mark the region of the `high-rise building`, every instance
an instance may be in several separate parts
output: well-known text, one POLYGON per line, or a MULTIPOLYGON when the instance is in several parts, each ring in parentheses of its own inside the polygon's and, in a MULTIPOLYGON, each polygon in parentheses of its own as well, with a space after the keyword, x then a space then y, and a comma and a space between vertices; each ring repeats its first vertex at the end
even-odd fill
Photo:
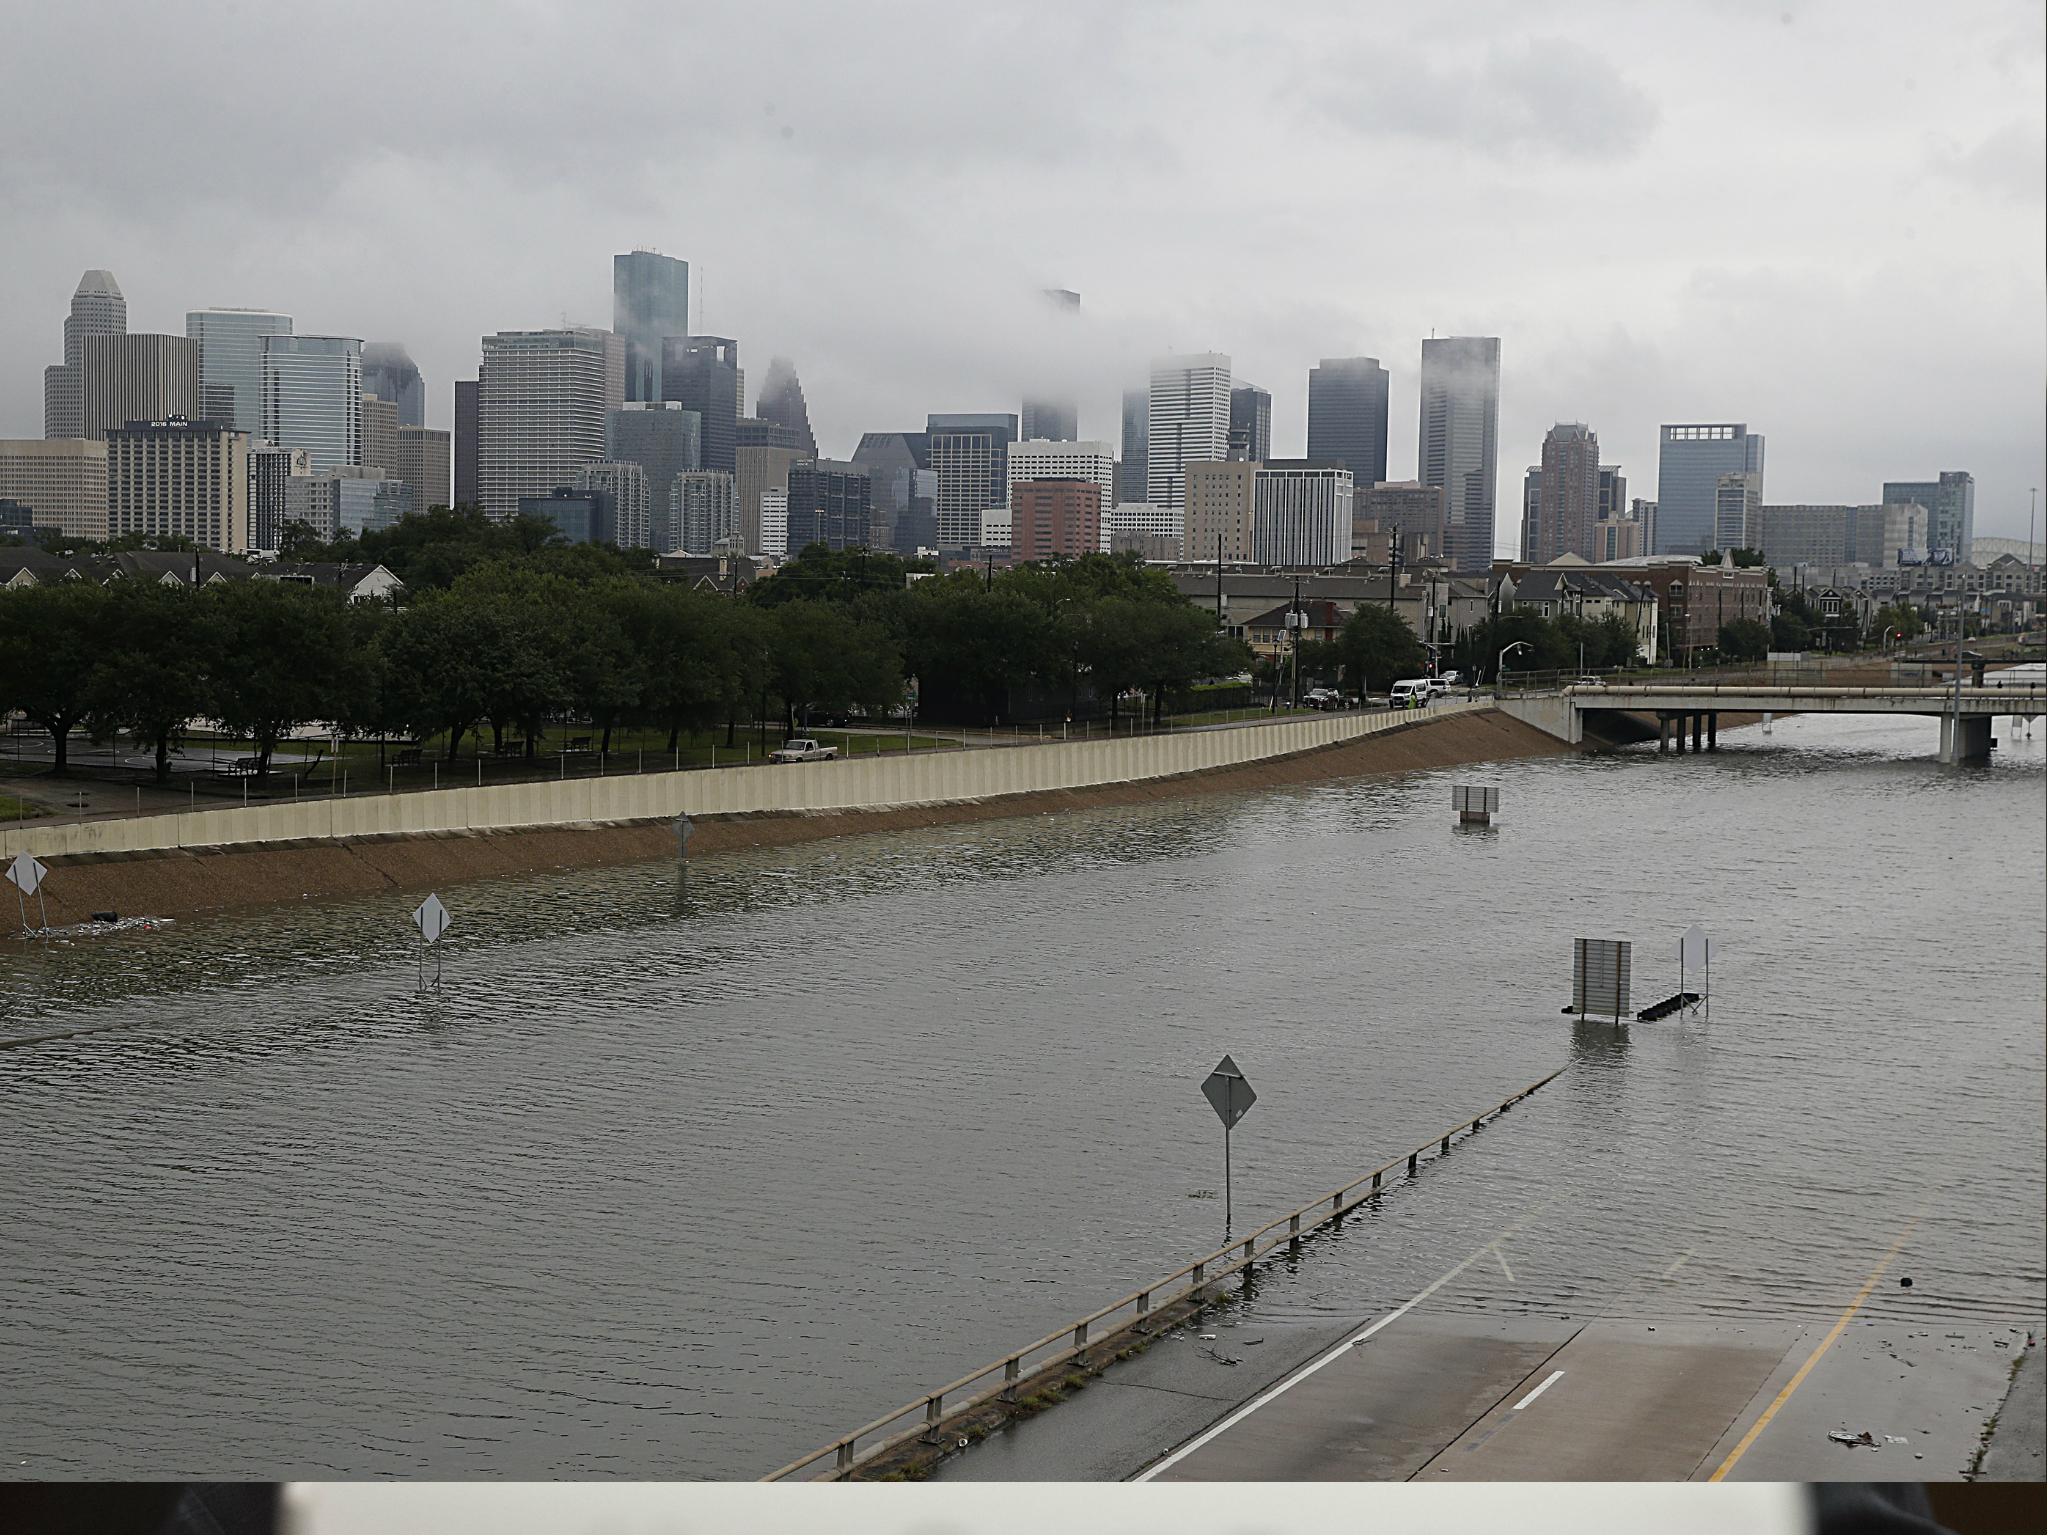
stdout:
POLYGON ((1424 340, 1421 353, 1421 398, 1418 452, 1419 480, 1446 489, 1447 524, 1444 556, 1454 570, 1478 572, 1489 568, 1495 552, 1495 491, 1501 342, 1495 337, 1445 337, 1424 340))
POLYGON ((1109 443, 1098 441, 1023 440, 1011 446, 1007 455, 1008 499, 1014 510, 1014 489, 1021 481, 1083 480, 1099 487, 1098 513, 1113 504, 1115 492, 1114 457, 1109 443))
POLYGON ((650 487, 645 471, 639 464, 627 462, 596 462, 577 469, 572 489, 582 492, 600 492, 609 500, 610 524, 603 535, 583 542, 609 542, 623 550, 652 549, 650 526, 650 487))
POLYGON ((786 549, 800 551, 812 544, 822 544, 833 550, 871 548, 870 509, 873 502, 870 471, 855 463, 807 458, 790 466, 785 493, 786 549))
POLYGON ((625 401, 649 401, 679 398, 665 393, 665 343, 671 338, 685 338, 689 332, 689 270, 687 262, 642 249, 614 256, 614 332, 623 339, 625 401))
POLYGON ((199 418, 198 345, 187 338, 164 335, 126 334, 89 334, 83 337, 80 369, 82 437, 104 439, 111 430, 131 422, 199 418))
MULTIPOLYGON (((1018 435, 1022 440, 1074 441, 1078 432, 1078 406, 1071 392, 1063 388, 1033 390, 1023 401, 1018 435)), ((1070 320, 1079 314, 1082 301, 1079 293, 1071 290, 1052 288, 1043 291, 1043 298, 1055 316, 1051 338, 1057 344, 1065 339, 1065 327, 1057 324, 1060 319, 1070 320)))
POLYGON ((357 338, 269 333, 261 337, 261 416, 263 440, 289 447, 307 449, 314 473, 363 464, 361 358, 362 344, 357 338))
POLYGON ((1149 388, 1129 389, 1123 393, 1122 406, 1118 501, 1145 505, 1148 492, 1148 458, 1149 388))
POLYGON ((559 487, 546 496, 523 496, 518 501, 518 513, 523 518, 532 518, 552 524, 559 535, 570 544, 621 544, 617 529, 617 510, 612 493, 608 489, 585 487, 559 487))
POLYGON ((730 338, 706 336, 671 336, 662 341, 662 397, 698 413, 700 420, 700 460, 703 468, 731 473, 736 469, 736 422, 742 414, 738 343, 730 338))
POLYGON ((767 491, 762 493, 760 504, 760 548, 753 552, 780 562, 789 552, 787 503, 787 491, 767 491))
POLYGON ((1017 437, 1018 417, 1003 413, 933 413, 927 417, 927 464, 936 476, 935 520, 938 546, 947 549, 972 548, 980 543, 981 513, 993 507, 1008 507, 1008 454, 1017 437))
POLYGON ((1101 550, 1105 544, 1101 484, 1083 479, 1012 480, 1010 505, 1011 525, 1010 547, 1021 560, 1041 560, 1057 557, 1073 558, 1101 550))
MULTIPOLYGON (((786 495, 791 468, 806 457, 796 448, 748 447, 737 450, 734 480, 734 504, 732 536, 737 539, 742 553, 767 553, 766 529, 772 521, 764 511, 766 494, 786 495)), ((708 553, 708 546, 682 546, 694 553, 708 553)))
POLYGON ((1595 523, 1593 531, 1593 559, 1596 563, 1632 559, 1649 553, 1644 543, 1645 525, 1625 515, 1613 518, 1603 517, 1595 523))
POLYGON ((403 344, 394 342, 365 342, 362 352, 362 386, 364 391, 394 403, 399 427, 421 427, 425 425, 425 387, 420 371, 403 344))
POLYGON ((83 355, 87 336, 121 336, 127 333, 126 300, 111 272, 101 269, 86 270, 74 293, 63 328, 64 361, 45 370, 45 437, 55 439, 104 438, 104 431, 88 434, 84 424, 83 355))
POLYGON ((452 505, 450 493, 451 443, 448 431, 420 426, 401 425, 397 430, 394 475, 412 488, 414 509, 421 512, 452 505))
POLYGON ((1253 522, 1257 465, 1247 461, 1197 461, 1184 467, 1185 505, 1182 509, 1184 557, 1190 560, 1248 564, 1253 558, 1253 522))
POLYGON ((1154 505, 1183 509, 1185 502, 1185 470, 1190 463, 1227 460, 1232 380, 1230 359, 1226 354, 1208 353, 1157 359, 1151 367, 1147 423, 1148 494, 1144 499, 1154 505))
POLYGON ((608 416, 622 404, 624 343, 613 332, 581 327, 555 330, 501 332, 483 338, 478 411, 478 495, 483 511, 497 521, 515 517, 521 497, 547 496, 558 487, 570 485, 578 467, 605 459, 608 416))
POLYGON ((396 402, 366 391, 361 398, 362 436, 361 463, 367 467, 381 468, 394 478, 403 478, 397 469, 399 419, 396 402))
POLYGON ((186 317, 186 336, 197 344, 201 407, 208 418, 229 423, 255 440, 262 436, 261 390, 264 337, 292 333, 293 321, 289 315, 251 308, 215 308, 189 312, 186 317))
POLYGON ((1253 502, 1252 560, 1264 565, 1321 567, 1345 563, 1350 559, 1353 530, 1354 481, 1351 471, 1343 466, 1303 460, 1275 460, 1255 470, 1253 502))
POLYGON ((480 381, 457 380, 454 386, 454 499, 453 506, 479 507, 477 464, 480 381))
POLYGON ((1964 471, 1942 471, 1935 482, 1884 482, 1882 502, 1890 505, 1918 504, 1927 510, 1926 547, 1931 558, 1938 562, 1969 563, 1974 537, 1974 477, 1964 471))
POLYGON ((251 445, 249 456, 249 488, 250 546, 253 550, 274 552, 280 549, 287 524, 292 518, 295 500, 303 500, 293 492, 291 481, 312 475, 307 450, 259 442, 251 445))
POLYGON ((1697 555, 1718 547, 1717 494, 1722 474, 1764 473, 1765 438, 1740 423, 1665 424, 1660 430, 1658 514, 1653 554, 1697 555))
POLYGON ((1271 394, 1263 389, 1249 384, 1240 384, 1232 388, 1227 458, 1243 462, 1262 463, 1271 457, 1271 394))
POLYGON ((1760 536, 1758 523, 1761 501, 1761 475, 1754 472, 1723 473, 1716 482, 1715 502, 1714 547, 1726 550, 1753 547, 1760 536))
POLYGON ((677 403, 658 400, 629 401, 608 415, 605 456, 609 461, 639 464, 645 474, 650 546, 658 553, 671 552, 680 546, 669 519, 672 484, 677 474, 700 467, 700 417, 677 403))
POLYGON ((1446 493, 1443 487, 1427 485, 1419 481, 1382 482, 1367 486, 1354 485, 1354 558, 1364 549, 1361 533, 1399 530, 1405 552, 1412 537, 1420 535, 1423 549, 1430 555, 1442 557, 1446 525, 1446 493))
POLYGON ((107 433, 107 504, 109 537, 138 534, 189 539, 194 545, 226 554, 244 554, 250 547, 248 437, 227 424, 177 418, 149 421, 135 420, 107 433))
POLYGON ((286 530, 297 526, 323 541, 389 529, 414 510, 413 488, 376 468, 349 464, 286 479, 284 483, 286 530))
POLYGON ((1542 508, 1542 470, 1540 466, 1529 466, 1525 473, 1523 484, 1523 518, 1519 552, 1522 560, 1528 563, 1537 563, 1539 550, 1544 546, 1541 524, 1542 508))
POLYGON ((1655 500, 1631 498, 1629 516, 1642 527, 1642 553, 1655 553, 1657 536, 1658 504, 1655 500))
MULTIPOLYGON (((671 485, 670 524, 678 533, 678 549, 695 554, 708 554, 731 548, 740 537, 735 479, 731 473, 715 470, 695 470, 678 473, 671 485)), ((776 521, 786 528, 786 492, 777 491, 776 521)), ((742 553, 764 553, 768 547, 757 527, 753 541, 742 553)), ((756 510, 757 522, 764 520, 764 512, 756 510)))
POLYGON ((1787 579, 1797 566, 1833 567, 1853 564, 1896 565, 1898 550, 1924 549, 1925 510, 1917 505, 1778 504, 1758 506, 1754 547, 1762 552, 1766 565, 1787 579))
POLYGON ((1110 553, 1133 553, 1148 561, 1177 561, 1183 558, 1184 538, 1183 514, 1146 503, 1121 503, 1104 516, 1103 550, 1110 553))
POLYGON ((817 446, 808 414, 806 401, 792 362, 785 357, 773 357, 770 362, 758 399, 755 416, 760 420, 780 426, 791 435, 791 445, 802 449, 806 454, 816 456, 817 446))
POLYGON ((0 497, 30 508, 34 528, 52 530, 68 538, 102 540, 108 537, 107 495, 108 489, 107 445, 104 439, 71 438, 0 440, 0 497))
POLYGON ((803 432, 782 422, 759 417, 741 415, 735 422, 735 451, 753 447, 773 447, 793 449, 805 453, 815 453, 814 447, 806 448, 803 432))
POLYGON ((1600 465, 1598 471, 1598 515, 1601 520, 1626 519, 1628 512, 1628 501, 1626 493, 1626 477, 1617 465, 1600 465))
POLYGON ((936 528, 932 499, 936 483, 929 470, 927 434, 872 432, 863 435, 851 461, 869 470, 871 482, 871 531, 874 548, 909 553, 935 544, 936 528))
POLYGON ((1307 455, 1310 461, 1341 465, 1353 471, 1354 485, 1373 485, 1386 480, 1390 375, 1376 357, 1324 358, 1308 374, 1307 455))
POLYGON ((1585 423, 1557 423, 1546 436, 1543 446, 1540 479, 1540 508, 1536 527, 1531 530, 1528 558, 1537 563, 1549 563, 1565 553, 1593 559, 1593 527, 1600 517, 1600 485, 1597 437, 1585 423))

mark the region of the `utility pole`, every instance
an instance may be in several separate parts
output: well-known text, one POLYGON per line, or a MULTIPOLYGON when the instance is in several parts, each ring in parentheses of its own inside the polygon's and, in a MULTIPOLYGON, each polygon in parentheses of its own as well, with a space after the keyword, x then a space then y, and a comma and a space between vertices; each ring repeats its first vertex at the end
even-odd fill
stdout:
POLYGON ((1216 608, 1219 627, 1227 627, 1227 611, 1224 592, 1223 565, 1223 534, 1219 531, 1217 538, 1216 573, 1216 608))
POLYGON ((1389 610, 1392 615, 1396 610, 1396 598, 1395 593, 1398 569, 1402 562, 1399 540, 1399 527, 1397 522, 1390 522, 1389 591, 1389 610))
POLYGON ((1291 706, 1297 710, 1300 705, 1299 672, 1299 644, 1306 617, 1302 610, 1300 593, 1301 579, 1298 575, 1294 579, 1294 600, 1289 616, 1293 639, 1291 706))

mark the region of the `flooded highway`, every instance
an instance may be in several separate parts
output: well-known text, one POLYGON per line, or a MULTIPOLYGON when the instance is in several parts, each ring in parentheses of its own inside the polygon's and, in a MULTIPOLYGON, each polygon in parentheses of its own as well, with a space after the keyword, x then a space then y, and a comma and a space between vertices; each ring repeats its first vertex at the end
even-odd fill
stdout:
POLYGON ((62 945, 9 945, 0 972, 0 1037, 38 1040, 0 1052, 6 1152, 0 1175, 0 1446, 15 1477, 752 1477, 1181 1263, 1221 1240, 1221 1131, 1197 1084, 1227 1050, 1260 1094, 1233 1140, 1238 1225, 1259 1223, 1562 1066, 1566 1074, 1376 1212, 1259 1283, 1247 1318, 1332 1327, 1400 1302, 1512 1224, 1512 1241, 1435 1292, 1433 1305, 1482 1317, 1584 1311, 1734 1327, 1829 1322, 1908 1221, 1915 1221, 1913 1284, 1872 1293, 1872 1320, 1978 1338, 2043 1315, 2043 731, 2000 743, 1989 768, 1940 768, 1934 720, 1830 717, 1725 732, 1714 756, 1559 758, 835 841, 668 865, 577 871, 442 890, 455 921, 440 988, 418 997, 409 894, 208 918, 62 945), (1636 1007, 1677 988, 1677 936, 1696 921, 1714 936, 1712 1013, 1620 1029, 1564 1017, 1574 937, 1634 939, 1636 1007), (1485 832, 1454 826, 1452 783, 1497 783, 1502 812, 1485 832))

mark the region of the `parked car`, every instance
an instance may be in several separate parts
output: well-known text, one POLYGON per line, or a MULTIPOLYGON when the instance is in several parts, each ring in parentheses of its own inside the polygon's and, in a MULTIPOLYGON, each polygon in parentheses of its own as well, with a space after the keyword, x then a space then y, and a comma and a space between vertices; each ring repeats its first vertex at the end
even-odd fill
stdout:
POLYGON ((1605 686, 1603 680, 1597 677, 1585 676, 1574 680, 1571 686, 1577 688, 1601 688, 1605 686))
POLYGON ((1325 687, 1318 687, 1308 691, 1303 701, 1308 707, 1319 710, 1341 710, 1344 706, 1344 698, 1337 690, 1325 687))
POLYGON ((1446 695, 1448 691, 1448 683, 1443 677, 1433 677, 1428 680, 1429 694, 1432 698, 1446 695))
POLYGON ((790 738, 769 755, 772 763, 790 763, 834 760, 837 755, 838 748, 824 745, 812 738, 790 738))
POLYGON ((1439 679, 1447 688, 1458 686, 1462 683, 1462 673, 1456 669, 1450 669, 1439 674, 1439 679))
POLYGON ((1430 696, 1430 685, 1428 680, 1419 678, 1396 681, 1389 695, 1389 708, 1396 709, 1420 708, 1426 705, 1430 696))

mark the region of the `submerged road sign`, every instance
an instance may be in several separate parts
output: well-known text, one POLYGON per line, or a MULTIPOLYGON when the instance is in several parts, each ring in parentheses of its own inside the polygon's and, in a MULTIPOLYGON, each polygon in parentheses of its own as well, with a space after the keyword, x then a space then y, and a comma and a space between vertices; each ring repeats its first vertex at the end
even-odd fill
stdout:
POLYGON ((452 923, 450 914, 437 895, 431 893, 411 915, 413 923, 420 932, 424 942, 430 945, 436 943, 452 923))
POLYGON ((1202 1084, 1202 1090, 1223 1123, 1225 1133, 1226 1189, 1226 1214, 1225 1239, 1227 1244, 1232 1228, 1230 1131, 1256 1101, 1256 1093, 1230 1056, 1226 1055, 1202 1084))
POLYGON ((6 879, 15 884, 23 895, 36 893, 47 871, 47 867, 25 851, 19 853, 7 868, 6 879))

